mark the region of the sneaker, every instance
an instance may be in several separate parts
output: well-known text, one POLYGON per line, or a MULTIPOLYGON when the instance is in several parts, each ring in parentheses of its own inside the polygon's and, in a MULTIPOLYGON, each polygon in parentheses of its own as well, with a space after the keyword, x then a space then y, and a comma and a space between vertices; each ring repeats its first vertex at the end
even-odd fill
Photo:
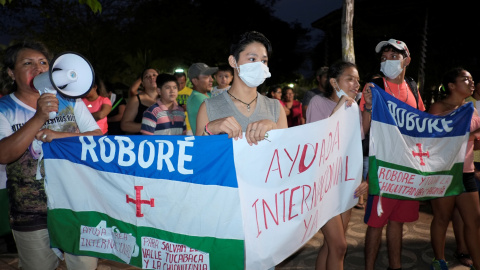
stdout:
POLYGON ((431 264, 430 267, 431 270, 448 270, 448 268, 447 263, 443 260, 438 260, 434 259, 431 264))

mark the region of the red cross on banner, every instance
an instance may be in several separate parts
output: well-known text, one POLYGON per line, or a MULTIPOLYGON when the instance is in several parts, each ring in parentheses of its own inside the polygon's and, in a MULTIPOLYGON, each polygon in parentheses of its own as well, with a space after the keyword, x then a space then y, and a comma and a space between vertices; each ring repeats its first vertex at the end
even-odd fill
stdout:
POLYGON ((151 206, 152 207, 154 207, 154 200, 153 198, 149 200, 142 200, 141 197, 141 190, 143 190, 143 186, 135 186, 136 198, 134 199, 129 197, 127 193, 126 198, 126 202, 129 203, 135 203, 136 205, 136 216, 138 217, 142 217, 144 216, 142 212, 141 211, 141 205, 143 204, 147 204, 151 206))
POLYGON ((412 151, 412 155, 415 157, 419 157, 421 166, 425 166, 425 161, 424 163, 423 157, 428 157, 429 159, 429 153, 428 151, 424 152, 422 152, 422 147, 421 143, 417 143, 416 146, 418 147, 419 151, 417 152, 412 151))

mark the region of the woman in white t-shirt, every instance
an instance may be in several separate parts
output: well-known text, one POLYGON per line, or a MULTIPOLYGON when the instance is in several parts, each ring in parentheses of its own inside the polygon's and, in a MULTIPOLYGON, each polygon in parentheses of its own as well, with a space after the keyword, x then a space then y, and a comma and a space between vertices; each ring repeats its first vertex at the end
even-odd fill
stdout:
MULTIPOLYGON (((7 178, 7 187, 10 205, 10 223, 17 247, 20 263, 23 269, 55 269, 59 263, 59 259, 50 246, 50 241, 47 226, 47 202, 44 184, 45 177, 44 173, 43 162, 38 162, 41 150, 40 142, 50 142, 54 139, 83 135, 88 136, 103 135, 94 119, 81 99, 73 99, 49 93, 40 94, 38 90, 34 88, 32 81, 38 75, 49 70, 49 54, 44 45, 38 42, 24 42, 12 46, 6 49, 3 63, 9 76, 13 81, 11 93, 0 99, 0 164, 6 164, 7 178), (49 119, 49 112, 58 112, 55 119, 49 119), (41 175, 41 179, 37 179, 37 171, 41 175)), ((95 269, 97 265, 97 258, 64 254, 67 265, 70 269, 95 269)))

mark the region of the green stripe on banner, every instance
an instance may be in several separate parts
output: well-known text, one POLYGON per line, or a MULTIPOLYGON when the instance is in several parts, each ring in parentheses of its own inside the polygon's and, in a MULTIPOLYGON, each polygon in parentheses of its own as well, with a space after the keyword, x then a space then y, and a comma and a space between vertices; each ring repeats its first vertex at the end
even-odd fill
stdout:
MULTIPOLYGON (((191 236, 173 233, 154 228, 135 226, 110 217, 104 214, 96 212, 76 212, 66 209, 54 209, 48 211, 48 227, 52 246, 75 254, 92 256, 130 264, 138 267, 150 269, 164 269, 164 264, 171 265, 175 263, 192 264, 191 268, 186 269, 244 269, 244 240, 222 239, 211 237, 205 237, 191 236), (112 235, 108 233, 112 228, 119 240, 115 247, 120 256, 114 255, 110 252, 88 251, 84 249, 97 249, 104 250, 110 243, 107 238, 112 235), (194 249, 208 254, 210 261, 210 267, 206 268, 207 264, 201 264, 200 257, 193 255, 177 255, 186 249, 178 246, 183 245, 188 247, 187 251, 194 249), (131 245, 119 243, 128 238, 128 233, 135 238, 135 249, 131 245), (150 261, 148 267, 144 266, 146 260, 150 261), (146 237, 143 242, 141 237, 146 237), (82 230, 81 225, 86 226, 82 230), (153 260, 155 263, 152 267, 153 260)), ((183 269, 185 268, 170 268, 174 269, 183 269)))
POLYGON ((11 232, 11 230, 9 222, 9 205, 7 189, 0 189, 0 236, 2 236, 11 232))
MULTIPOLYGON (((369 194, 375 195, 379 195, 380 191, 378 176, 378 168, 383 167, 408 173, 420 175, 425 177, 438 175, 445 176, 454 176, 450 184, 446 189, 444 196, 458 195, 464 191, 463 182, 463 162, 454 164, 451 170, 431 172, 424 172, 407 167, 376 159, 376 156, 369 156, 369 169, 368 173, 369 183, 369 194)), ((417 198, 414 198, 386 193, 385 192, 381 195, 389 198, 415 200, 429 200, 439 197, 431 196, 421 196, 417 198)), ((397 178, 392 178, 391 182, 398 184, 402 184, 401 180, 397 178)), ((436 179, 432 178, 432 182, 436 179)))

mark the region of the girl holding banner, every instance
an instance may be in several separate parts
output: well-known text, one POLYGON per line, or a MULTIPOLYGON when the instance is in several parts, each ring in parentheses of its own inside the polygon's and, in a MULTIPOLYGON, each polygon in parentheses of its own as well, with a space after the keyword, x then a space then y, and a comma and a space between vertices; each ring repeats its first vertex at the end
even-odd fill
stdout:
POLYGON ((207 99, 201 104, 197 117, 196 135, 228 134, 229 138, 242 139, 244 131, 248 144, 253 145, 267 138, 267 132, 273 129, 282 129, 288 127, 285 111, 278 99, 272 99, 258 93, 257 88, 271 75, 267 65, 272 48, 269 40, 259 32, 251 31, 243 34, 236 43, 232 44, 230 48, 229 64, 234 70, 234 79, 231 88, 217 96, 207 99))
MULTIPOLYGON (((480 203, 474 176, 474 167, 473 158, 474 142, 480 139, 480 116, 479 118, 476 108, 471 121, 469 142, 467 144, 466 155, 463 168, 463 178, 464 192, 456 196, 443 197, 431 200, 433 212, 433 217, 431 225, 431 242, 435 257, 432 264, 432 269, 448 269, 446 265, 444 252, 445 244, 446 231, 453 213, 458 210, 457 215, 453 215, 453 223, 454 227, 463 226, 466 244, 473 260, 473 265, 476 269, 480 269, 480 203), (462 225, 457 224, 459 220, 462 225)), ((445 98, 431 105, 429 113, 436 115, 446 115, 460 107, 466 103, 465 98, 469 97, 474 91, 474 83, 471 74, 467 71, 461 68, 455 68, 444 74, 442 81, 442 89, 447 94, 445 98)), ((458 250, 458 246, 456 257, 459 259, 469 259, 470 255, 464 254, 465 250, 458 250)), ((456 237, 463 237, 463 235, 456 235, 456 237)))
POLYGON ((254 31, 243 34, 240 38, 239 41, 231 46, 231 54, 228 59, 230 65, 234 70, 234 80, 231 88, 217 96, 206 100, 200 107, 197 119, 197 124, 196 135, 228 134, 230 138, 238 139, 243 137, 242 132, 245 132, 245 137, 250 145, 256 144, 260 141, 266 139, 266 133, 273 129, 278 129, 287 128, 287 122, 285 112, 282 108, 278 100, 265 97, 257 92, 257 87, 265 81, 270 75, 268 68, 268 58, 271 53, 271 45, 269 41, 263 34, 254 31))
MULTIPOLYGON (((307 123, 313 122, 327 118, 340 108, 345 103, 350 107, 354 102, 360 86, 358 71, 355 64, 343 61, 338 61, 329 68, 325 96, 316 95, 310 102, 307 110, 306 119, 307 123)), ((347 244, 345 234, 351 214, 351 209, 330 219, 321 229, 324 236, 324 243, 319 251, 316 262, 316 269, 343 269, 343 261, 347 248, 347 244)), ((368 191, 368 184, 363 182, 355 191, 355 195, 357 198, 368 191)), ((371 92, 365 93, 366 97, 371 99, 371 92)), ((362 129, 362 138, 364 133, 362 129)), ((359 121, 361 120, 359 114, 359 121)))

